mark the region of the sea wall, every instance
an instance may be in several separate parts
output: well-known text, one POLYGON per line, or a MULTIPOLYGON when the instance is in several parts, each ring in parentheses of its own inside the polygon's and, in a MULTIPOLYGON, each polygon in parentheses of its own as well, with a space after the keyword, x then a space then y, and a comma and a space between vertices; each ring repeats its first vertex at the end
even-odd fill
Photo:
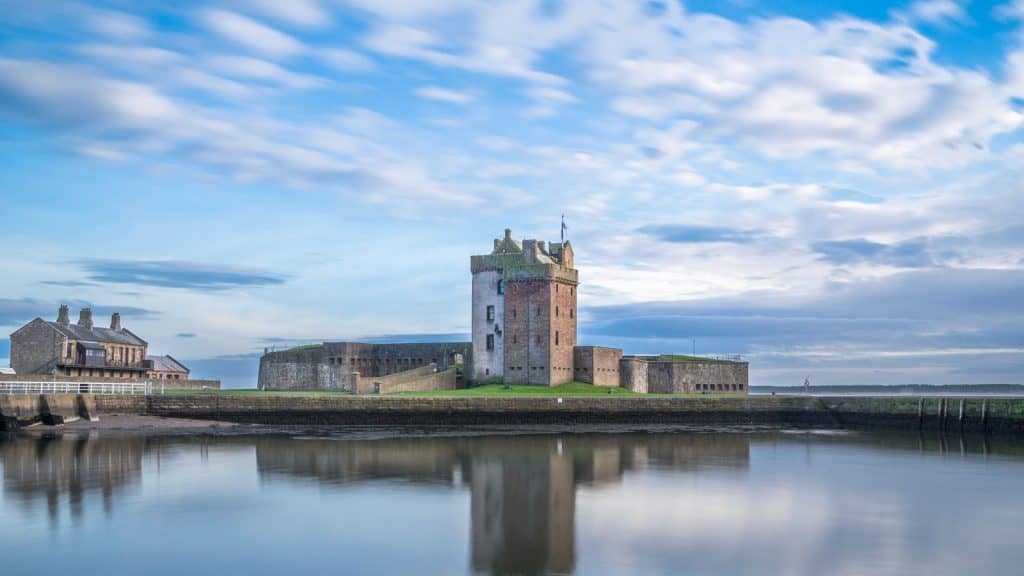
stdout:
POLYGON ((790 423, 796 425, 829 425, 832 421, 824 411, 809 409, 806 399, 794 397, 717 398, 709 397, 677 398, 583 398, 527 397, 511 398, 358 396, 340 395, 334 396, 264 395, 176 394, 148 397, 146 413, 159 416, 196 418, 283 425, 357 425, 431 424, 435 425, 484 424, 504 425, 561 423, 566 424, 590 424, 611 423, 634 424, 685 423, 718 424, 722 423, 745 424, 790 423))
MULTIPOLYGON (((555 424, 630 424, 641 425, 682 424, 705 425, 736 424, 827 427, 856 429, 957 430, 1024 434, 1024 398, 964 398, 950 398, 876 397, 871 398, 778 396, 714 397, 696 395, 689 397, 442 397, 327 395, 180 393, 154 396, 68 395, 69 399, 90 397, 98 414, 140 414, 278 425, 484 425, 555 424)), ((26 421, 43 410, 39 395, 0 396, 0 414, 26 421)))

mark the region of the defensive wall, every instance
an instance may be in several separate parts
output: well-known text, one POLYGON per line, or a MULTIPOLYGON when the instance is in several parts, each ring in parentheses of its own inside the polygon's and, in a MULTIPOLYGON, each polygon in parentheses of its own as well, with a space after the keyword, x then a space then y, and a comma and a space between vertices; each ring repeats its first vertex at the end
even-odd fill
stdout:
MULTIPOLYGON (((865 429, 944 430, 986 431, 1005 433, 1024 433, 1024 398, 924 398, 904 397, 824 398, 799 396, 685 397, 450 397, 241 394, 176 394, 147 396, 68 395, 51 403, 82 407, 81 396, 92 403, 97 414, 137 414, 275 425, 461 425, 606 424, 651 425, 682 424, 704 426, 725 425, 766 425, 865 429)), ((10 396, 0 399, 0 410, 6 418, 28 421, 32 410, 40 410, 39 396, 10 396), (5 401, 16 397, 22 408, 13 407, 5 401)))
POLYGON ((577 346, 574 350, 574 380, 604 387, 619 387, 621 383, 620 376, 620 365, 623 355, 621 349, 596 346, 577 346))
POLYGON ((749 378, 749 364, 745 362, 692 358, 684 360, 675 360, 670 357, 648 356, 623 356, 619 367, 622 387, 634 392, 645 393, 667 393, 736 392, 747 393, 749 378))
POLYGON ((441 372, 462 363, 468 367, 472 362, 471 343, 410 343, 374 344, 351 342, 325 342, 318 345, 305 346, 279 351, 267 351, 260 359, 258 388, 262 390, 331 390, 356 392, 359 384, 357 380, 369 377, 380 377, 433 365, 441 372))

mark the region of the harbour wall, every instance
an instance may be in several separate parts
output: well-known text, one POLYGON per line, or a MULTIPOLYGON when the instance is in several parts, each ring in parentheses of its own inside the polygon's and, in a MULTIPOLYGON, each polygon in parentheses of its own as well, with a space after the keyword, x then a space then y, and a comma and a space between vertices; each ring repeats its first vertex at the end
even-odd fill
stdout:
POLYGON ((90 396, 98 414, 139 414, 274 425, 430 425, 447 426, 470 425, 587 424, 614 424, 771 425, 861 429, 954 430, 1024 433, 1024 399, 997 398, 825 398, 789 396, 711 397, 562 397, 441 397, 261 394, 176 394, 147 396, 90 396))

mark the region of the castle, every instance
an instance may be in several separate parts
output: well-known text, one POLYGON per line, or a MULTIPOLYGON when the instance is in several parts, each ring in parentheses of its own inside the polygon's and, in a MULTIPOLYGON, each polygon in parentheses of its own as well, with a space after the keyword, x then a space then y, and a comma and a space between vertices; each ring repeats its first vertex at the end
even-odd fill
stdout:
POLYGON ((504 383, 511 385, 555 386, 575 380, 605 387, 621 387, 635 392, 670 393, 747 392, 749 366, 746 362, 675 355, 625 356, 621 349, 578 345, 578 272, 574 266, 573 246, 567 241, 549 243, 534 239, 516 240, 507 228, 503 238, 494 239, 492 252, 469 257, 472 277, 471 343, 374 344, 350 342, 327 342, 280 351, 266 351, 260 360, 259 389, 330 389, 355 393, 382 393, 452 389, 469 384, 504 383))
POLYGON ((472 288, 472 308, 473 380, 477 382, 502 381, 512 384, 556 385, 573 380, 573 349, 577 340, 577 299, 578 273, 573 266, 573 249, 569 242, 547 244, 543 241, 526 240, 521 243, 513 239, 508 228, 503 239, 495 239, 491 254, 471 256, 472 288))

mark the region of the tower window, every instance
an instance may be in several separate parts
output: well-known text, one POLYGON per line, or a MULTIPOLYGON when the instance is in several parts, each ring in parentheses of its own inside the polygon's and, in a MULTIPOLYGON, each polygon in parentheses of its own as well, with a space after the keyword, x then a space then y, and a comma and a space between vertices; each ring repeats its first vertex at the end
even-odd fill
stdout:
POLYGON ((571 307, 569 312, 570 318, 574 318, 574 309, 572 308, 571 307))
POLYGON ((559 308, 560 307, 556 306, 556 317, 559 317, 560 313, 559 308))
POLYGON ((512 342, 513 344, 517 344, 518 342, 517 335, 513 334, 512 338, 512 342))
POLYGON ((493 350, 495 342, 493 334, 488 334, 486 337, 486 349, 489 350, 493 350))
POLYGON ((512 314, 513 318, 516 318, 517 316, 517 311, 514 307, 512 310, 512 314))
POLYGON ((558 346, 559 344, 559 333, 557 330, 555 333, 555 345, 558 346))
POLYGON ((541 344, 542 339, 540 335, 535 336, 535 340, 537 344, 541 344))
POLYGON ((497 293, 500 295, 504 294, 505 289, 503 280, 498 280, 497 285, 497 293))
POLYGON ((486 309, 486 319, 489 321, 494 321, 495 317, 495 308, 493 305, 489 305, 486 309))

